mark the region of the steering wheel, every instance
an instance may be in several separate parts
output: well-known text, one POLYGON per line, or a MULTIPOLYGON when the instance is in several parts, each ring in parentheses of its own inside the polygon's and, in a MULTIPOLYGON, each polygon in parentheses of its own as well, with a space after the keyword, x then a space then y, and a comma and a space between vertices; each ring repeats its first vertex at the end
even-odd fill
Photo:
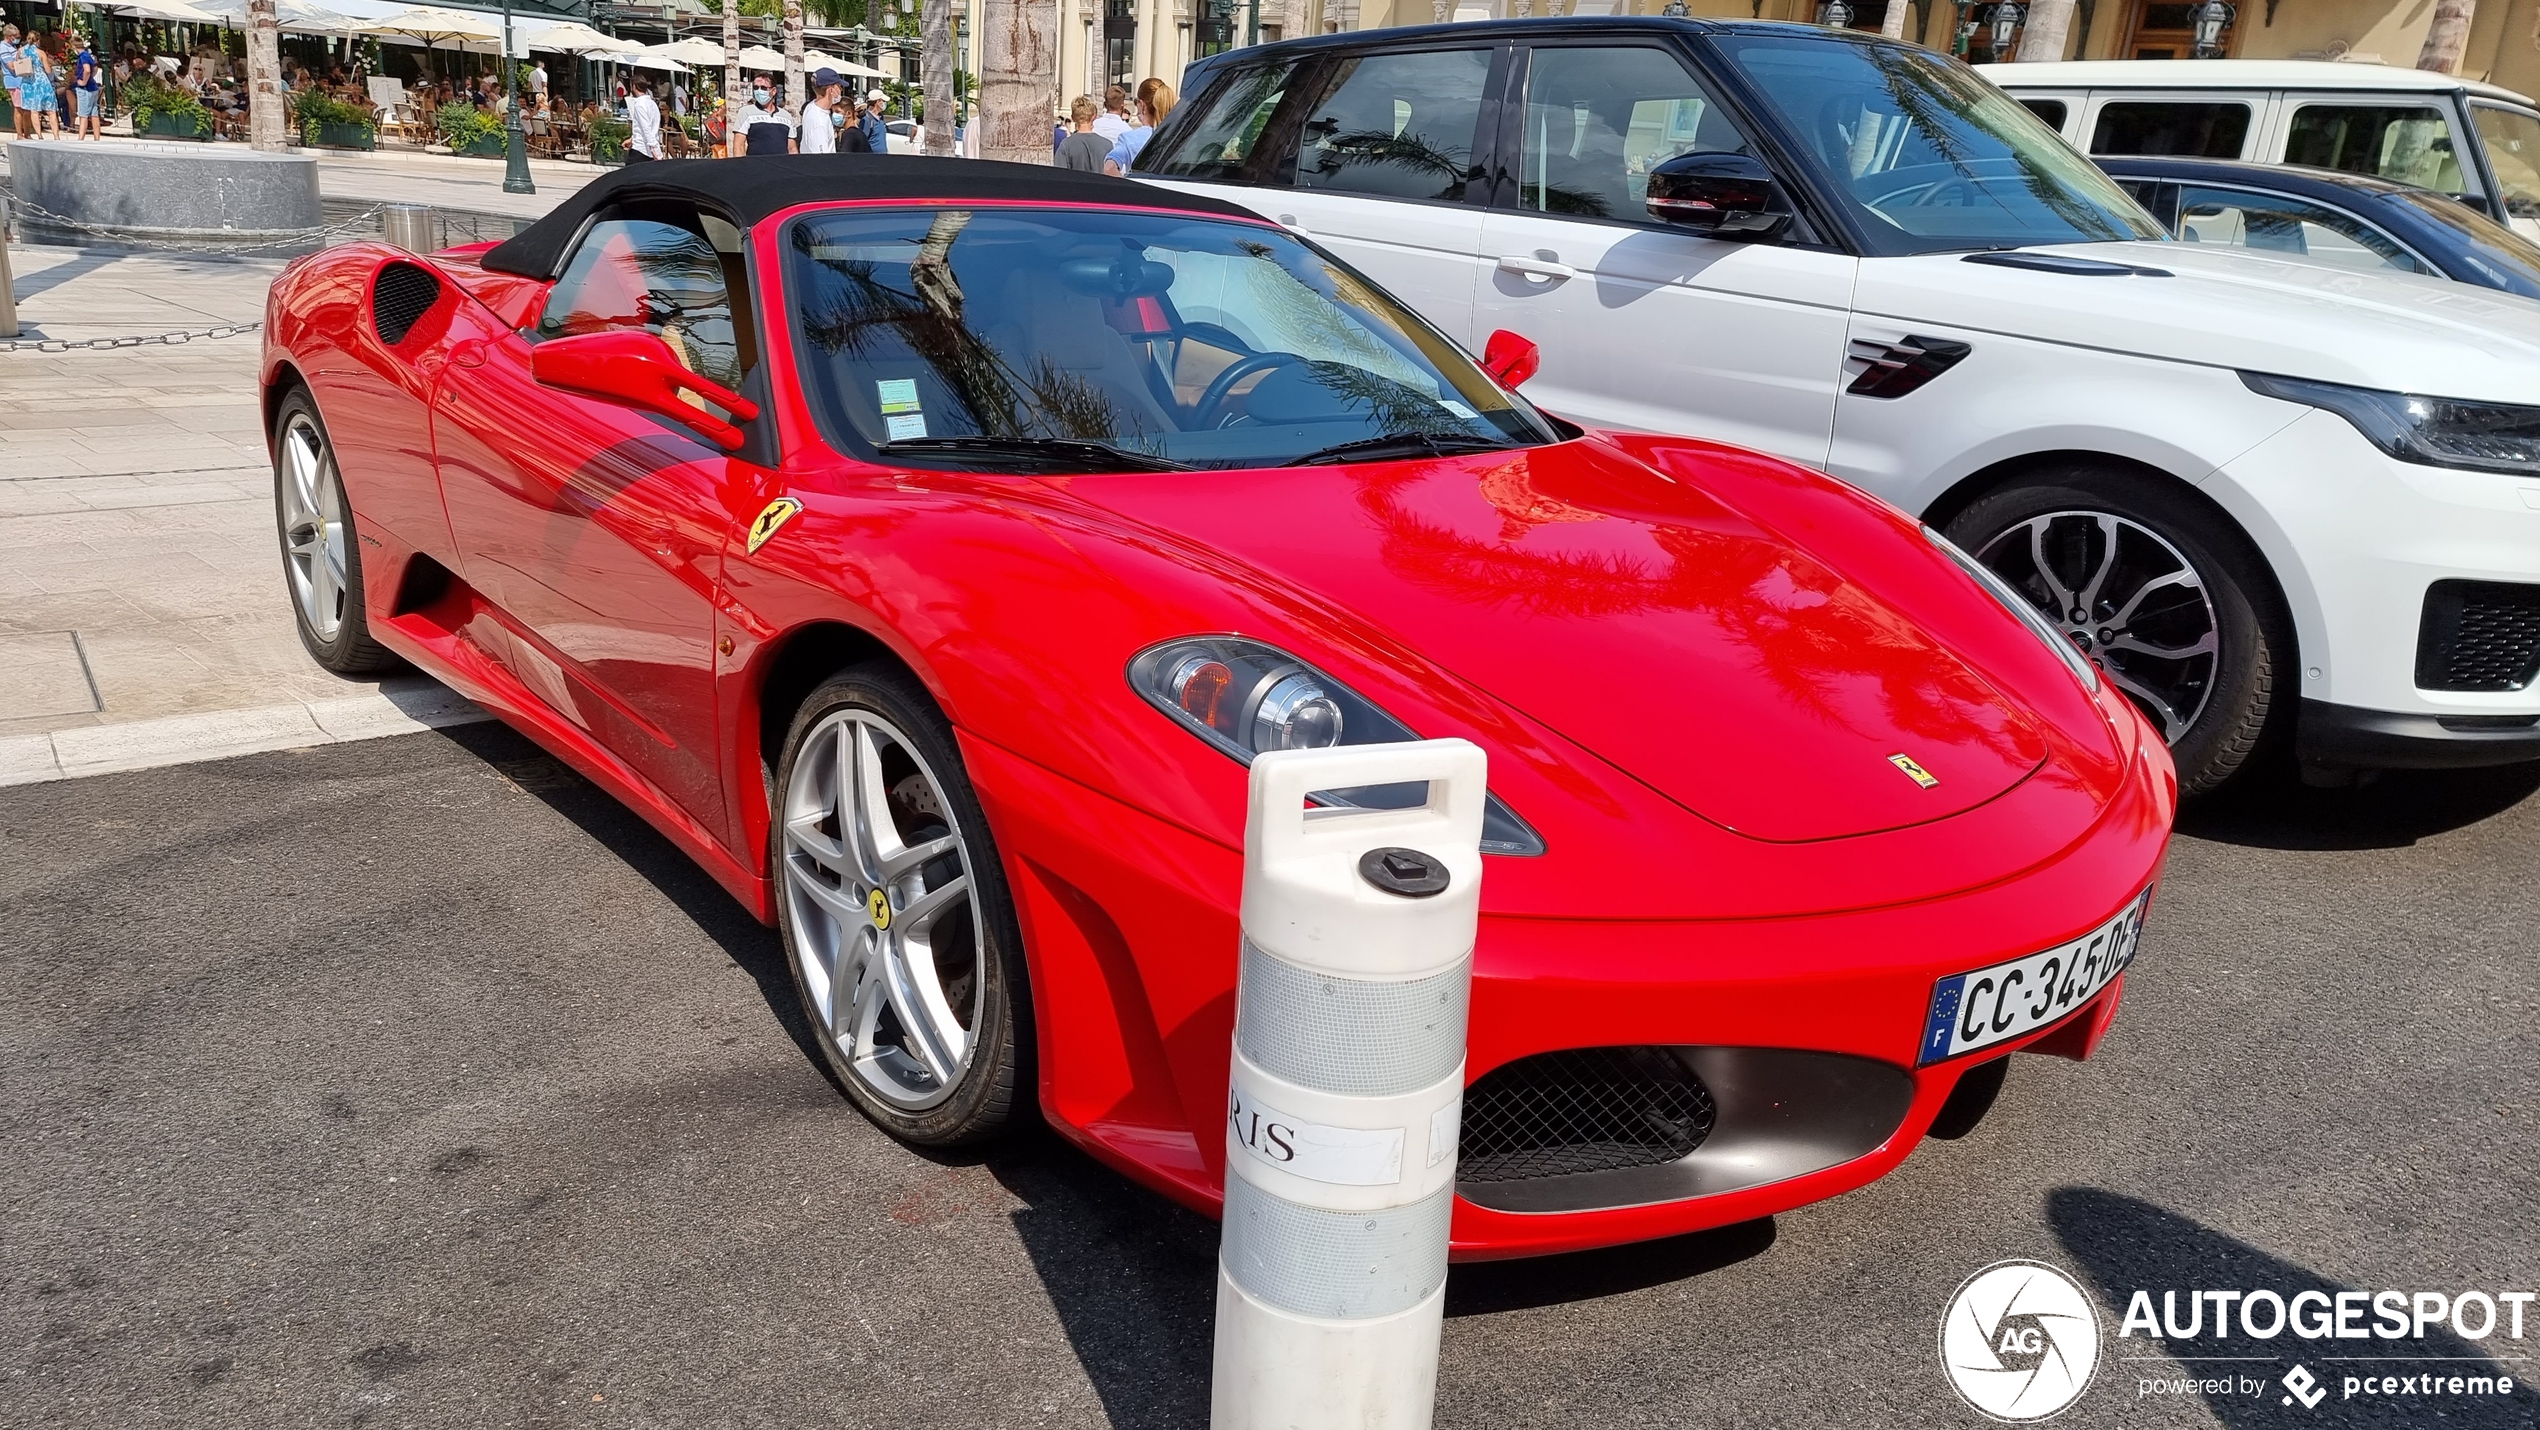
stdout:
POLYGON ((1195 421, 1204 429, 1223 425, 1224 416, 1219 410, 1227 401, 1236 385, 1246 377, 1272 368, 1310 361, 1302 355, 1292 352, 1276 351, 1249 355, 1229 364, 1207 387, 1195 405, 1195 421))

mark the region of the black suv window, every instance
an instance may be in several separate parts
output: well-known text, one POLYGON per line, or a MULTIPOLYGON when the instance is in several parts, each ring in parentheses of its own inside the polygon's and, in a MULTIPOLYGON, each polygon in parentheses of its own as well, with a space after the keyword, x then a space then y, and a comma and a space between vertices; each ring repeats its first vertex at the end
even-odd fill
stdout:
POLYGON ((1544 212, 1648 223, 1645 205, 1650 167, 1681 154, 1703 152, 1747 153, 1747 142, 1704 88, 1669 54, 1647 47, 1566 47, 1535 50, 1526 82, 1518 207, 1544 212))
POLYGON ((1297 114, 1302 108, 1290 98, 1300 66, 1290 61, 1239 70, 1224 77, 1201 96, 1198 112, 1188 121, 1173 123, 1141 152, 1133 166, 1137 174, 1211 182, 1240 183, 1284 183, 1292 167, 1297 114))
POLYGON ((1300 188, 1362 193, 1391 198, 1460 201, 1475 175, 1472 152, 1493 51, 1479 48, 1344 57, 1329 69, 1305 118, 1294 182, 1300 188))

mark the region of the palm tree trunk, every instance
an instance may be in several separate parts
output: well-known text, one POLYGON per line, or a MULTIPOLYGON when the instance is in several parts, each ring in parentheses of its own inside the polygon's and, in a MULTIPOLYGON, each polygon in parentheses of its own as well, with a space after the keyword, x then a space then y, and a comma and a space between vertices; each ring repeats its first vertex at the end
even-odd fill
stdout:
POLYGON ((252 149, 272 152, 286 147, 289 126, 286 101, 280 85, 280 63, 278 49, 278 18, 275 0, 248 0, 246 40, 250 110, 249 135, 252 149))
POLYGON ((807 97, 804 88, 804 12, 801 0, 783 0, 781 15, 783 54, 785 60, 783 105, 800 111, 807 97))
POLYGON ((1881 33, 1889 39, 1901 39, 1905 37, 1907 27, 1909 0, 1889 0, 1882 18, 1881 33))
POLYGON ((2021 39, 2014 58, 2019 62, 2057 62, 2065 59, 2068 39, 2075 8, 2075 0, 2034 0, 2024 17, 2021 39))
POLYGON ((724 117, 727 156, 740 154, 742 147, 735 125, 739 118, 739 97, 742 93, 739 57, 741 47, 740 18, 736 0, 722 0, 723 33, 722 40, 725 61, 723 83, 724 117))
POLYGON ((2432 20, 2416 68, 2456 75, 2462 60, 2474 16, 2475 0, 2435 0, 2432 20))
POLYGON ((949 156, 955 152, 955 130, 958 120, 954 83, 955 61, 953 15, 954 0, 923 0, 921 15, 921 58, 920 75, 924 105, 925 153, 936 156, 949 156))
POLYGON ((1058 7, 1054 0, 984 0, 981 22, 981 111, 978 122, 984 125, 980 155, 986 158, 1047 165, 1052 159, 1050 136, 1058 101, 1055 82, 1058 39, 1058 7))

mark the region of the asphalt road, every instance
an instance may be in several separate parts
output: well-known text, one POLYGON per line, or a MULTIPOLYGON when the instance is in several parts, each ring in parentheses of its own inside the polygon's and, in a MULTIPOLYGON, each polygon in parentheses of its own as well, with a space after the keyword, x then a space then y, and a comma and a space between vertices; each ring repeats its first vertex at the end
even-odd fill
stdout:
MULTIPOLYGON (((986 1158, 928 1159, 883 1138, 816 1071, 774 940, 642 824, 513 735, 487 727, 0 792, 0 1422, 12 1426, 492 1425, 1195 1426, 1205 1423, 1215 1230, 1041 1134, 986 1158)), ((1453 1272, 1441 1380, 1441 1426, 1983 1425, 1943 1384, 1934 1347, 1940 1308, 1964 1277, 1999 1258, 2037 1257, 2083 1276, 2114 1325, 2130 1287, 2540 1289, 2539 771, 2391 778, 2360 792, 2287 791, 2193 816, 2174 853, 2116 1032, 2090 1065, 2022 1057, 1994 1114, 1966 1140, 1929 1143, 1882 1184, 1775 1220, 1651 1247, 1453 1272)), ((2109 1341, 2097 1380, 2063 1425, 2533 1424, 2535 1401, 2279 1403, 2278 1394, 2139 1397, 2141 1377, 2180 1372, 2143 1337, 2109 1341)), ((2310 1352, 2483 1356, 2485 1372, 2540 1379, 2540 1313, 2524 1340, 2310 1343, 2310 1352)), ((2284 1342, 2204 1348, 2282 1356, 2284 1342)))

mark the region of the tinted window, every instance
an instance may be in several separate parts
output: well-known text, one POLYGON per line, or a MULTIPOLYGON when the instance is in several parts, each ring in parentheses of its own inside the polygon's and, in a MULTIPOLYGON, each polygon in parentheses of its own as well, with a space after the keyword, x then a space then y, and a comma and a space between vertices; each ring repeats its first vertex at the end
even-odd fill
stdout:
POLYGON ((2458 271, 2465 266, 2490 285, 2531 296, 2540 296, 2540 247, 2516 232, 2450 198, 2435 193, 2410 190, 2400 192, 2396 197, 2459 234, 2464 246, 2448 258, 2456 277, 2470 279, 2470 274, 2458 271))
MULTIPOLYGON (((683 220, 668 218, 604 218, 591 225, 550 295, 533 332, 540 339, 627 328, 659 333, 688 368, 725 387, 737 387, 749 362, 735 318, 727 260, 692 214, 683 220)), ((738 250, 737 234, 726 247, 738 250)))
POLYGON ((1301 106, 1287 102, 1298 66, 1292 63, 1239 70, 1212 86, 1186 116, 1178 115, 1139 155, 1134 166, 1137 173, 1216 182, 1284 182, 1289 176, 1296 133, 1295 122, 1275 123, 1283 107, 1301 112, 1301 106))
POLYGON ((1295 180, 1297 187, 1410 199, 1461 200, 1472 177, 1472 150, 1492 52, 1476 49, 1345 57, 1332 66, 1305 118, 1295 180))
POLYGON ((2182 185, 2177 236, 2188 242, 2225 245, 2301 257, 2339 267, 2363 270, 2424 271, 2390 235, 2344 211, 2282 195, 2182 185))
POLYGON ((2480 104, 2472 109, 2473 121, 2485 145, 2502 196, 2504 213, 2512 219, 2540 220, 2540 116, 2480 104))
POLYGON ((2098 114, 2090 145, 2090 153, 2116 155, 2176 155, 2235 159, 2241 157, 2251 120, 2251 106, 2241 102, 2129 102, 2106 104, 2098 114))
POLYGON ((2463 193, 2462 169, 2442 110, 2427 105, 2304 104, 2295 111, 2288 133, 2285 163, 2369 174, 2448 193, 2463 193))
POLYGON ((1671 55, 1649 48, 1561 48, 1535 50, 1527 77, 1519 206, 1540 211, 1647 222, 1645 203, 1650 166, 1687 152, 1746 152, 1746 143, 1724 113, 1671 55))
POLYGON ((1789 135, 1816 159, 1834 197, 1846 206, 1873 252, 1904 253, 2159 237, 2162 231, 2104 175, 2013 99, 1959 63, 1913 46, 1834 39, 1729 35, 1711 42, 1742 71, 1789 135))
POLYGON ((851 453, 886 450, 891 461, 974 467, 990 460, 1020 461, 1039 469, 1118 470, 1121 464, 1087 442, 1200 467, 1276 466, 1345 443, 1405 435, 1463 446, 1511 446, 1551 441, 1552 430, 1444 339, 1351 272, 1268 225, 1110 209, 835 209, 800 219, 787 235, 789 275, 805 389, 832 441, 851 453), (997 438, 999 454, 887 445, 997 438))
POLYGON ((2060 131, 2068 115, 2068 106, 2065 101, 2056 99, 2022 99, 2021 103, 2047 125, 2060 131))

